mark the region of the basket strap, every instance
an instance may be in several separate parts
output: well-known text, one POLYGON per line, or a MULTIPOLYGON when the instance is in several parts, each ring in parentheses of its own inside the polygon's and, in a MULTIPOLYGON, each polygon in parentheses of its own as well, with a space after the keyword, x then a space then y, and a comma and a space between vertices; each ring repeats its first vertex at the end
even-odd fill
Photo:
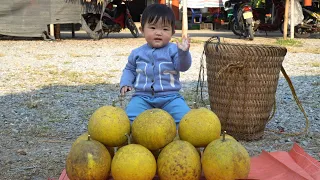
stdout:
MULTIPOLYGON (((289 136, 295 136, 307 133, 309 126, 310 126, 308 117, 307 116, 306 112, 305 112, 303 107, 299 99, 298 98, 291 80, 287 74, 282 65, 281 67, 281 71, 285 78, 289 86, 293 96, 300 110, 303 114, 305 118, 305 121, 306 125, 304 129, 302 131, 293 133, 287 133, 274 130, 267 129, 269 131, 277 133, 282 134, 289 136)), ((273 114, 272 115, 270 119, 269 117, 269 121, 273 116, 275 112, 276 106, 275 104, 274 104, 273 114)), ((274 102, 276 102, 275 100, 274 102)))
MULTIPOLYGON (((201 103, 205 108, 206 104, 203 97, 203 89, 205 81, 204 78, 205 70, 204 65, 204 61, 205 49, 207 48, 204 48, 204 49, 201 56, 200 61, 200 67, 199 71, 198 80, 196 88, 196 91, 193 104, 193 108, 195 108, 199 107, 198 103, 201 103), (199 98, 199 88, 200 90, 200 101, 199 98)), ((220 37, 218 36, 211 36, 206 42, 204 46, 206 47, 207 45, 215 40, 218 40, 217 45, 220 44, 220 37)), ((218 48, 216 45, 216 50, 218 50, 218 48)))

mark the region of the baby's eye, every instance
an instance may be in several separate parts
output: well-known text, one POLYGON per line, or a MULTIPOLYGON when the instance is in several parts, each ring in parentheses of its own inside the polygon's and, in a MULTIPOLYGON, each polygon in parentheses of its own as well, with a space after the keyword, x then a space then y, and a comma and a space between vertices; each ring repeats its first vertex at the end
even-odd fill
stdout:
POLYGON ((156 28, 152 26, 148 27, 151 29, 155 29, 156 28))
POLYGON ((168 28, 164 28, 164 31, 168 31, 169 29, 168 28))

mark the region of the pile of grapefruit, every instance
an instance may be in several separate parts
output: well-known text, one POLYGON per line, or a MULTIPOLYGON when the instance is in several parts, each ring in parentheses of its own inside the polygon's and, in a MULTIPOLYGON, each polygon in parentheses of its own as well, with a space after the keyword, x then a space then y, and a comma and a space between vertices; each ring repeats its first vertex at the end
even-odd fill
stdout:
POLYGON ((151 180, 156 177, 162 180, 196 180, 204 177, 209 180, 214 179, 244 179, 248 176, 250 168, 250 158, 246 149, 237 141, 233 137, 221 132, 221 125, 219 120, 215 113, 208 109, 204 108, 192 109, 183 117, 178 127, 170 114, 163 110, 154 108, 143 112, 131 124, 124 110, 118 107, 110 106, 104 106, 97 109, 91 116, 88 123, 88 131, 81 135, 74 141, 66 159, 66 172, 69 179, 106 179, 111 178, 115 180, 151 180))

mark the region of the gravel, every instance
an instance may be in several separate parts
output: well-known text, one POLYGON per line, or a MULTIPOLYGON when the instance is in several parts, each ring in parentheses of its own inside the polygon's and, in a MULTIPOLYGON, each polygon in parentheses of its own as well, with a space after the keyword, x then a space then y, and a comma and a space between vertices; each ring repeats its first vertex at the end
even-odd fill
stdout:
MULTIPOLYGON (((0 123, 1 127, 0 136, 0 168, 1 179, 39 179, 58 178, 65 166, 65 158, 70 149, 72 143, 78 136, 87 131, 87 122, 91 114, 99 107, 112 104, 112 100, 116 100, 116 105, 125 106, 131 94, 125 97, 124 101, 119 101, 119 79, 123 68, 132 49, 144 43, 144 38, 120 38, 121 36, 115 36, 97 41, 85 38, 73 39, 68 38, 59 41, 25 40, 4 40, 0 42, 0 123)), ((308 153, 319 161, 320 138, 320 55, 306 52, 300 50, 296 53, 288 52, 283 65, 291 79, 301 102, 308 116, 310 123, 310 127, 307 134, 292 137, 278 134, 266 130, 264 136, 261 140, 248 142, 241 141, 252 156, 259 155, 262 150, 271 151, 289 150, 296 141, 308 153)), ((276 97, 277 103, 277 110, 275 116, 267 125, 266 129, 277 130, 281 128, 286 132, 300 132, 305 126, 305 119, 295 102, 285 79, 280 76, 276 97)), ((197 83, 200 64, 200 59, 203 49, 203 41, 209 37, 193 37, 199 40, 191 44, 191 51, 193 59, 193 64, 190 70, 180 75, 184 86, 182 92, 191 106, 194 92, 197 83)), ((266 39, 257 37, 253 42, 229 38, 225 38, 225 42, 266 43, 275 43, 275 38, 266 39)), ((320 47, 320 41, 311 40, 303 40, 303 48, 307 46, 320 47)), ((208 98, 206 90, 203 97, 208 98)))

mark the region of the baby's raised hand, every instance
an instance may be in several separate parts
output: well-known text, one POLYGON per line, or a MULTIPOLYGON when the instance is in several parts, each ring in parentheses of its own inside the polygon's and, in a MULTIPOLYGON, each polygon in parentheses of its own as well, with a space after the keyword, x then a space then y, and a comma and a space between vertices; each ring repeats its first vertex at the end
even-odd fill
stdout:
POLYGON ((184 51, 188 51, 189 49, 191 40, 189 36, 185 37, 184 35, 182 38, 182 42, 178 42, 177 40, 177 44, 178 48, 184 51))
POLYGON ((123 86, 120 91, 121 95, 123 95, 127 92, 132 90, 132 87, 128 86, 123 86))

